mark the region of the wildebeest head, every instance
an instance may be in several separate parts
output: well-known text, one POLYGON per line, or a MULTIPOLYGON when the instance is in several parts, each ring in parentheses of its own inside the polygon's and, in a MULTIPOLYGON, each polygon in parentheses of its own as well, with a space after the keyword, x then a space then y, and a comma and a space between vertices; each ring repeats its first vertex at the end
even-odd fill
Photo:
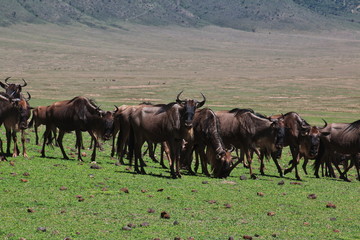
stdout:
POLYGON ((276 150, 275 153, 276 157, 279 158, 281 157, 283 146, 284 148, 285 132, 285 126, 284 119, 283 117, 279 117, 281 118, 272 119, 271 128, 272 128, 274 132, 275 142, 274 140, 276 150))
POLYGON ((182 114, 181 112, 181 117, 184 123, 186 128, 191 128, 196 109, 202 107, 205 103, 206 99, 204 95, 201 92, 202 98, 203 96, 203 101, 199 102, 200 101, 189 99, 191 100, 186 99, 184 100, 180 99, 180 95, 181 95, 183 91, 181 91, 177 96, 176 102, 181 106, 183 107, 182 114))
POLYGON ((20 129, 23 130, 28 128, 28 124, 27 120, 29 119, 30 115, 31 108, 28 102, 31 98, 31 96, 27 91, 28 97, 28 98, 23 97, 19 98, 13 99, 12 100, 13 105, 18 112, 18 124, 20 129))
POLYGON ((23 79, 24 83, 23 85, 11 83, 8 83, 8 81, 10 78, 11 77, 7 77, 4 82, 6 83, 4 83, 0 81, 0 86, 5 89, 6 93, 7 94, 11 97, 9 98, 20 98, 21 90, 22 92, 22 87, 23 87, 27 86, 27 82, 23 79))
POLYGON ((233 148, 229 150, 225 150, 221 151, 217 154, 216 155, 217 163, 218 161, 221 165, 216 172, 214 172, 215 177, 220 178, 226 178, 230 175, 231 171, 235 168, 231 167, 232 160, 232 156, 231 154, 234 149, 235 148, 233 148))
POLYGON ((300 147, 303 152, 311 159, 315 158, 317 156, 320 144, 320 134, 319 127, 313 126, 309 129, 309 130, 301 132, 301 136, 300 147))
POLYGON ((102 136, 104 140, 108 140, 112 137, 114 125, 114 112, 108 111, 100 111, 101 115, 102 120, 103 118, 104 124, 104 130, 102 134, 102 136))

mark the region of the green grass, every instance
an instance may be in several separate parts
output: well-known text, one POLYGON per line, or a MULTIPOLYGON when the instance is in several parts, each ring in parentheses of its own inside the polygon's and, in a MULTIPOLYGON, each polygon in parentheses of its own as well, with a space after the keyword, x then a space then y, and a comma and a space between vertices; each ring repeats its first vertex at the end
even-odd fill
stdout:
MULTIPOLYGON (((195 176, 187 175, 185 171, 182 179, 171 179, 169 171, 160 168, 159 164, 153 163, 147 158, 147 175, 134 174, 127 166, 115 166, 116 159, 110 158, 110 145, 104 144, 105 151, 98 153, 97 163, 102 169, 90 169, 90 150, 83 150, 87 155, 84 163, 78 162, 74 153, 74 134, 67 134, 65 140, 66 152, 71 156, 71 160, 62 160, 59 148, 47 148, 47 158, 41 158, 39 151, 41 147, 33 145, 34 133, 30 130, 28 148, 29 160, 22 157, 8 159, 9 161, 0 163, 0 197, 2 201, 0 208, 2 226, 0 233, 1 239, 63 239, 67 237, 74 239, 152 239, 157 237, 161 239, 173 239, 178 236, 184 239, 191 237, 198 239, 226 239, 230 236, 240 239, 243 235, 257 236, 258 239, 278 239, 356 239, 360 230, 358 222, 360 211, 358 204, 360 195, 360 183, 355 180, 355 171, 351 170, 350 177, 354 181, 350 183, 328 178, 317 179, 300 171, 303 180, 300 185, 291 184, 297 182, 292 172, 282 179, 277 176, 277 171, 272 162, 266 162, 266 176, 261 176, 256 180, 240 180, 239 176, 249 176, 248 170, 240 166, 226 179, 212 179, 199 174, 195 176), (170 219, 162 219, 159 214, 163 211, 170 213, 170 219), (137 226, 130 231, 121 230, 130 223, 137 226), (308 194, 317 194, 317 199, 308 199, 308 194), (325 207, 330 202, 336 205, 335 209, 325 207), (38 227, 46 227, 46 232, 38 231, 38 227), (129 193, 122 192, 121 188, 127 188, 129 193), (275 216, 267 216, 268 212, 274 212, 275 216), (257 192, 262 192, 265 196, 258 196, 257 192), (78 195, 81 195, 84 201, 79 201, 78 195), (284 179, 285 185, 277 184, 284 179), (156 213, 147 213, 150 208, 156 213), (139 226, 148 222, 148 226, 139 226), (21 179, 29 180, 24 183, 21 179)), ((281 161, 284 168, 289 160, 289 154, 285 153, 281 161)), ((255 172, 259 174, 259 164, 255 160, 255 172)), ((90 144, 87 135, 85 145, 90 144)), ((312 173, 310 165, 307 170, 312 173)))

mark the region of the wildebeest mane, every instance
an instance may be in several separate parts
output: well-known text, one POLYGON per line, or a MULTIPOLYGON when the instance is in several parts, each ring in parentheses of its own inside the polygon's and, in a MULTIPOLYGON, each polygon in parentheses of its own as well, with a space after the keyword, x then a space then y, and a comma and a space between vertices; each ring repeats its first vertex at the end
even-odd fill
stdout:
POLYGON ((152 106, 157 107, 159 107, 159 110, 154 114, 157 115, 167 111, 172 108, 175 104, 178 104, 175 102, 170 102, 172 103, 164 104, 157 104, 152 106))
POLYGON ((345 128, 344 133, 346 132, 359 131, 360 131, 360 120, 358 120, 354 122, 349 124, 348 127, 345 128))
POLYGON ((266 118, 266 116, 260 113, 255 112, 253 109, 247 108, 243 109, 239 108, 235 108, 231 110, 230 109, 229 113, 234 113, 235 115, 236 116, 249 112, 261 118, 266 118))

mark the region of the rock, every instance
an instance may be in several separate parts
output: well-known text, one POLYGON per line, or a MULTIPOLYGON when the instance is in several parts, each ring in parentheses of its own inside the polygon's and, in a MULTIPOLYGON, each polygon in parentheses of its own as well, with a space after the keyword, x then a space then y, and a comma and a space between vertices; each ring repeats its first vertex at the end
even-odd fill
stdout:
POLYGON ((275 216, 275 212, 268 212, 267 215, 270 216, 275 216))
POLYGON ((264 193, 262 192, 257 192, 257 195, 263 197, 264 195, 264 193))
POLYGON ((285 184, 284 180, 282 180, 278 182, 278 185, 284 185, 285 184))
POLYGON ((246 235, 244 235, 243 238, 244 239, 252 240, 253 239, 252 236, 246 235))
POLYGON ((161 218, 168 219, 170 219, 170 215, 165 211, 162 211, 161 214, 161 218))
POLYGON ((89 167, 92 169, 101 169, 101 166, 97 165, 98 164, 94 164, 89 167))
POLYGON ((316 199, 317 197, 317 195, 315 194, 309 194, 308 197, 308 199, 316 199))
POLYGON ((155 210, 151 208, 150 208, 146 211, 149 213, 155 213, 155 210))
POLYGON ((329 202, 326 206, 328 208, 336 208, 336 205, 332 203, 329 202))
POLYGON ((38 226, 37 231, 42 232, 46 232, 47 231, 46 227, 39 227, 38 226))
POLYGON ((247 180, 247 177, 245 175, 241 175, 243 176, 240 176, 240 180, 247 180))
POLYGON ((62 191, 69 189, 68 188, 64 186, 61 186, 60 189, 62 191))
POLYGON ((128 226, 125 226, 121 228, 123 229, 121 230, 130 231, 132 230, 132 228, 128 226))
POLYGON ((128 188, 124 187, 125 188, 122 188, 119 190, 125 193, 129 193, 129 192, 128 188))

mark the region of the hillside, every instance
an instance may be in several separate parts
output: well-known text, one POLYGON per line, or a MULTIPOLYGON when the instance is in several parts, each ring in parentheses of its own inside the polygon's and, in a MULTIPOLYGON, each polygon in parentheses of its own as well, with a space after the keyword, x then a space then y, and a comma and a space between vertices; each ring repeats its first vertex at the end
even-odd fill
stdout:
POLYGON ((190 0, 161 0, 157 1, 143 0, 49 0, 1 0, 0 5, 0 26, 6 26, 19 23, 44 23, 48 22, 58 24, 83 24, 94 27, 106 28, 108 26, 120 27, 123 22, 135 23, 149 25, 177 25, 191 27, 197 27, 207 25, 214 25, 252 31, 259 29, 311 30, 320 29, 326 29, 336 27, 360 29, 360 0, 328 0, 324 1, 310 0, 270 0, 266 1, 260 0, 225 0, 221 1, 215 0, 204 0, 200 1, 190 0))

